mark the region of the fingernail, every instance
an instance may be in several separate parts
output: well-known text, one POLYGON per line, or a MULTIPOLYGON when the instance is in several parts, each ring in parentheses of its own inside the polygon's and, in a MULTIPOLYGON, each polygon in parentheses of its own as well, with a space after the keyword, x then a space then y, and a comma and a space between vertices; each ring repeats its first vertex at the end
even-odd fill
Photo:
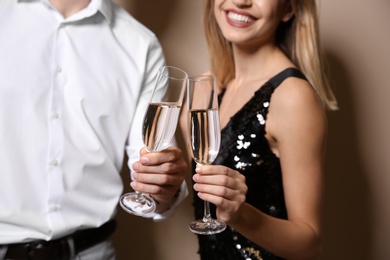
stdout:
POLYGON ((132 168, 133 170, 137 170, 138 168, 138 164, 136 161, 134 164, 133 162, 132 168))
POLYGON ((149 158, 147 157, 141 157, 140 160, 141 163, 145 165, 147 165, 149 162, 149 158))

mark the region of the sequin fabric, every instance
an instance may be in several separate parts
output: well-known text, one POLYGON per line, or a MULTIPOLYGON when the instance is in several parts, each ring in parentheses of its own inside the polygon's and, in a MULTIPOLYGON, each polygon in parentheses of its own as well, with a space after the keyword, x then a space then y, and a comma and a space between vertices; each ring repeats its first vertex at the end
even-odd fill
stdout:
MULTIPOLYGON (((248 188, 246 202, 252 205, 263 212, 272 216, 283 219, 287 218, 286 206, 285 205, 280 162, 278 158, 271 150, 265 136, 265 126, 271 97, 275 89, 283 80, 291 75, 283 71, 270 80, 255 92, 254 96, 232 117, 227 125, 222 131, 221 147, 219 154, 214 163, 215 164, 224 165, 236 170, 245 175, 248 188)), ((216 235, 198 235, 199 245, 199 253, 202 260, 266 260, 283 259, 274 255, 262 248, 243 236, 232 228, 228 227, 224 232, 216 235)), ((197 219, 203 217, 203 202, 194 193, 194 201, 195 215, 197 219)), ((211 211, 215 218, 215 206, 211 204, 211 211)), ((221 102, 224 92, 219 97, 221 102)))

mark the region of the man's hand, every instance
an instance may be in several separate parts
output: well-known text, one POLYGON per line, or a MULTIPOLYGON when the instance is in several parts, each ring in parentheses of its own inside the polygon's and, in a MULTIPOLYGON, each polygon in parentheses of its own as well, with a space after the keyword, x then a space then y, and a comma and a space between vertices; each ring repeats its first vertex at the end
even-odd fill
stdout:
POLYGON ((157 202, 157 208, 156 212, 160 213, 170 208, 177 196, 176 196, 185 177, 185 174, 188 166, 183 157, 183 152, 178 148, 172 146, 160 152, 147 153, 145 148, 141 149, 140 154, 140 160, 132 164, 133 172, 133 180, 130 185, 133 189, 146 194, 150 194, 157 202))

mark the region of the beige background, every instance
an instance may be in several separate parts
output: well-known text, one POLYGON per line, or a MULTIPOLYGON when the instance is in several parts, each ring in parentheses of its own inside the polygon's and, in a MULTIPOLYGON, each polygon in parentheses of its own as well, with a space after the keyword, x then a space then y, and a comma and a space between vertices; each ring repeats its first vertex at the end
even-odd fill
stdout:
MULTIPOLYGON (((340 111, 329 114, 329 141, 326 167, 325 246, 321 260, 385 260, 390 259, 390 137, 389 103, 390 95, 390 0, 322 0, 320 13, 322 41, 330 64, 331 79, 341 107, 340 111)), ((201 9, 201 0, 117 0, 137 18, 155 32, 161 41, 169 64, 183 68, 190 74, 197 74, 207 70, 207 53, 202 32, 201 9)), ((119 227, 114 239, 118 254, 118 259, 163 260, 192 260, 199 259, 196 253, 197 247, 196 237, 188 230, 187 225, 192 219, 191 195, 170 220, 159 223, 128 215, 118 208, 119 227)), ((124 179, 127 187, 128 173, 124 171, 124 179)))

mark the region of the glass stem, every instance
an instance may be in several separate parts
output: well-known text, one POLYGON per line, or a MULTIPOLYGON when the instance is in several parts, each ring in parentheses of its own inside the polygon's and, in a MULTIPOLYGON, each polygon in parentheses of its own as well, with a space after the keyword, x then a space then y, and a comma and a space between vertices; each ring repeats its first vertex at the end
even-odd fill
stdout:
POLYGON ((142 202, 144 199, 143 195, 138 191, 135 191, 136 197, 136 201, 138 202, 142 202))
POLYGON ((203 222, 210 222, 211 218, 210 210, 210 206, 209 202, 205 201, 204 202, 204 211, 203 222))

